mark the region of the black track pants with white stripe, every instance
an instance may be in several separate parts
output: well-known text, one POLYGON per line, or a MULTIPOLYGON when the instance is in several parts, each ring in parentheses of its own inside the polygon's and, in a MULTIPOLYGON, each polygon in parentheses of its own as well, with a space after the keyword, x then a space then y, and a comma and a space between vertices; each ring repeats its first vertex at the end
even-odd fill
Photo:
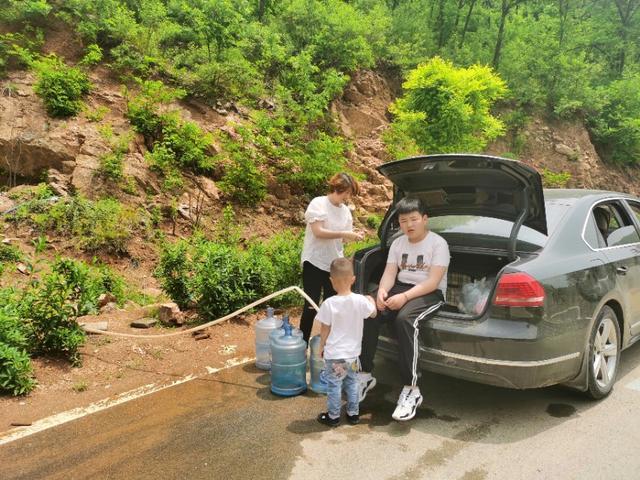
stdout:
MULTIPOLYGON (((377 347, 379 331, 382 322, 392 322, 397 337, 399 350, 398 364, 400 368, 401 378, 404 385, 416 385, 418 376, 419 340, 418 341, 419 324, 433 316, 444 303, 444 298, 440 289, 429 294, 415 298, 406 303, 399 311, 386 310, 373 319, 366 319, 364 323, 363 340, 361 356, 362 371, 371 372, 373 368, 373 360, 377 347)), ((389 292, 389 297, 406 291, 415 286, 401 283, 396 283, 389 292)))

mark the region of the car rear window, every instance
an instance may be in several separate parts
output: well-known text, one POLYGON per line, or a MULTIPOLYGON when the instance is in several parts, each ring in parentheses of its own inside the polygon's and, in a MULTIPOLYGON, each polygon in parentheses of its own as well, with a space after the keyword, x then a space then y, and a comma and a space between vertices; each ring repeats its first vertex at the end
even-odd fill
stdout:
MULTIPOLYGON (((490 217, 449 215, 430 218, 428 227, 435 232, 443 235, 452 234, 471 234, 482 236, 509 238, 513 226, 512 222, 490 217)), ((531 250, 530 246, 543 248, 548 239, 552 235, 564 216, 575 202, 575 199, 550 199, 545 202, 548 236, 523 225, 519 231, 517 247, 526 250, 531 250)))

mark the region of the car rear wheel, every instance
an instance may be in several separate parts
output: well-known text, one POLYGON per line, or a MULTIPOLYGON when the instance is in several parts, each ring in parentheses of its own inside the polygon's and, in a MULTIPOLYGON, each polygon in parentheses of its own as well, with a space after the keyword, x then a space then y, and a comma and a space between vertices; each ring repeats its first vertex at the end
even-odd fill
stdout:
POLYGON ((615 313, 609 306, 604 306, 598 315, 591 334, 589 344, 589 383, 587 393, 592 399, 601 399, 608 395, 611 391, 615 382, 617 374, 620 354, 620 345, 621 339, 619 323, 615 313))

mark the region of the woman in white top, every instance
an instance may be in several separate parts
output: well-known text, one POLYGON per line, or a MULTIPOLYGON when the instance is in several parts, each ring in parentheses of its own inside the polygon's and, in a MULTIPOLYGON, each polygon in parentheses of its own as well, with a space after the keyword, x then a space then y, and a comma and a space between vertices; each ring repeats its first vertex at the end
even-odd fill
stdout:
MULTIPOLYGON (((325 299, 335 294, 329 279, 329 270, 331 262, 336 258, 343 257, 343 242, 362 239, 364 235, 353 231, 353 221, 351 213, 345 202, 353 195, 359 195, 359 186, 356 180, 348 174, 340 173, 333 176, 329 181, 329 193, 325 196, 316 197, 310 203, 305 213, 306 229, 301 259, 303 274, 303 290, 318 304, 321 296, 325 299)), ((304 336, 304 340, 308 342, 316 312, 306 300, 301 318, 300 327, 304 336)))

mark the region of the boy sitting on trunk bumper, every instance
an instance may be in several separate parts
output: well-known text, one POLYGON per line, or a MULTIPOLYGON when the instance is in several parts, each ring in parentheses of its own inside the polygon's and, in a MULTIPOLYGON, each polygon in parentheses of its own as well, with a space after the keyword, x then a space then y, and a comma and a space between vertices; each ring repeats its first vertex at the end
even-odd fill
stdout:
POLYGON ((396 206, 400 227, 403 235, 394 240, 390 248, 385 269, 376 296, 376 305, 380 313, 376 318, 365 323, 361 356, 362 371, 359 376, 360 392, 360 401, 364 400, 366 393, 376 385, 376 379, 371 376, 381 323, 385 321, 393 322, 398 340, 400 373, 404 385, 395 410, 392 416, 395 420, 404 421, 412 419, 423 400, 417 382, 418 357, 419 353, 418 328, 420 322, 431 317, 444 303, 447 284, 446 272, 450 261, 449 249, 445 239, 428 230, 428 217, 422 201, 416 198, 402 198, 396 206))

